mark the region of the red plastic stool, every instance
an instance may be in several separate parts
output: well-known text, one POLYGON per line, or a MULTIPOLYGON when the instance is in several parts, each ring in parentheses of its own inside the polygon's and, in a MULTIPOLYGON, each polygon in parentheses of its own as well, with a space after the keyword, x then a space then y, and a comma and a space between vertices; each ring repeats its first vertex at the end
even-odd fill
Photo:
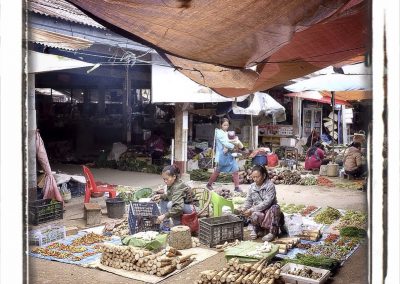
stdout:
POLYGON ((115 198, 116 196, 116 185, 113 185, 105 183, 99 182, 95 182, 93 175, 88 167, 82 165, 84 174, 86 181, 85 190, 85 194, 84 203, 90 203, 91 193, 96 192, 96 193, 103 192, 108 192, 110 198, 115 198))

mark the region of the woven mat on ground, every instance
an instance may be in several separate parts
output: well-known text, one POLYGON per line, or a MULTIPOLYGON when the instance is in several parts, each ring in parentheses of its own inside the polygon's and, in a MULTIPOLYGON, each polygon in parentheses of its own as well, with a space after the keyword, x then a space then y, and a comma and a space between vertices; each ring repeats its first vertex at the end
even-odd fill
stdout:
POLYGON ((184 268, 180 270, 176 270, 168 275, 161 277, 140 272, 132 271, 127 271, 122 269, 118 269, 106 266, 98 263, 97 267, 102 270, 109 272, 128 278, 137 280, 142 281, 146 283, 157 283, 173 275, 177 274, 181 272, 187 268, 197 264, 205 260, 206 259, 211 257, 218 253, 218 252, 209 249, 201 248, 190 248, 192 249, 180 250, 184 256, 190 254, 195 254, 196 259, 191 264, 184 268))

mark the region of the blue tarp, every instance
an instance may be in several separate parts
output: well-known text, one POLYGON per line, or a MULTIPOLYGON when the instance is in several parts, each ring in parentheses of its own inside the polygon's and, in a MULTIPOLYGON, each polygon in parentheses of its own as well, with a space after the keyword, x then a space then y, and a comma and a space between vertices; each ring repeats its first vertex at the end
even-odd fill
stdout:
MULTIPOLYGON (((100 252, 85 258, 79 261, 74 261, 68 258, 62 259, 64 258, 58 258, 50 256, 45 256, 40 254, 34 253, 31 250, 28 254, 34 257, 66 263, 78 265, 82 266, 86 266, 95 263, 99 260, 101 256, 100 252)), ((81 231, 77 234, 58 241, 47 244, 42 248, 45 248, 50 245, 56 243, 67 245, 71 245, 74 240, 87 234, 87 232, 81 231)), ((93 243, 95 244, 85 246, 81 245, 87 249, 85 252, 77 253, 73 253, 74 256, 80 256, 86 252, 95 252, 94 246, 101 243, 93 243)), ((120 237, 113 236, 108 240, 102 243, 110 243, 118 245, 122 245, 120 237)))

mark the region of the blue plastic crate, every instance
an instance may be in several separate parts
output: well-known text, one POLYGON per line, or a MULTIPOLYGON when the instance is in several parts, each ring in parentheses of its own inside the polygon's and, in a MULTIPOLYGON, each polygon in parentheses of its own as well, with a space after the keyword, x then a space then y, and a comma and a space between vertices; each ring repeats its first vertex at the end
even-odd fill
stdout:
POLYGON ((128 222, 129 226, 130 234, 133 234, 144 231, 160 231, 160 225, 156 223, 157 218, 160 214, 157 204, 153 202, 130 202, 128 216, 128 222))

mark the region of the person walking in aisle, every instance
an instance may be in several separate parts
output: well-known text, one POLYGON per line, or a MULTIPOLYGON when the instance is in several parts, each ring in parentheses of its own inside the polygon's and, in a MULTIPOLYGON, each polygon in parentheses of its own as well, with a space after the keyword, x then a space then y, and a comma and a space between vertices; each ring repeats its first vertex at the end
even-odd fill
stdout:
POLYGON ((231 173, 235 188, 234 189, 235 191, 240 192, 239 183, 239 168, 237 163, 231 152, 235 147, 235 145, 229 141, 228 135, 229 121, 227 118, 222 118, 221 123, 220 129, 216 129, 215 134, 215 163, 216 165, 213 173, 208 181, 207 186, 208 190, 213 190, 212 185, 217 179, 221 172, 226 173, 231 173))

